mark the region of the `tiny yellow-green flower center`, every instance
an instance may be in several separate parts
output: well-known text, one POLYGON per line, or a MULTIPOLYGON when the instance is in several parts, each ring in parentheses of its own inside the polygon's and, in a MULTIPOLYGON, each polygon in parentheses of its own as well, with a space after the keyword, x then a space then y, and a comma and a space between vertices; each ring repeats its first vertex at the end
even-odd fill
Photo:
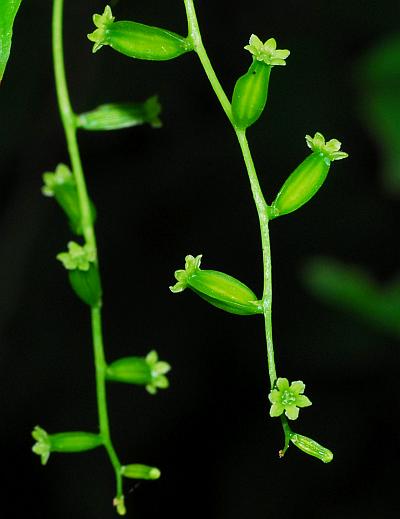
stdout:
POLYGON ((296 400, 296 396, 293 392, 289 390, 285 390, 282 394, 281 398, 281 402, 283 406, 291 405, 295 404, 296 400))

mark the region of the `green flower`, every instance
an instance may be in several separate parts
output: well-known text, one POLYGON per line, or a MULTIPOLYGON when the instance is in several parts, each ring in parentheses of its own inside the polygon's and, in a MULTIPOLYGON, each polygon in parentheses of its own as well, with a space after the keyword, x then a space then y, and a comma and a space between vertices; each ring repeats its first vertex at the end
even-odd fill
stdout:
POLYGON ((281 415, 285 412, 286 416, 291 420, 297 419, 299 414, 299 408, 310 406, 312 403, 303 393, 306 385, 301 381, 294 381, 290 386, 287 378, 277 378, 276 385, 277 389, 272 390, 269 395, 269 399, 271 403, 270 416, 273 417, 277 417, 281 415))
POLYGON ((145 358, 146 362, 151 370, 151 375, 152 379, 151 383, 146 385, 146 390, 151 394, 156 394, 158 389, 165 389, 169 387, 169 382, 165 374, 170 371, 171 367, 170 364, 164 361, 159 361, 157 352, 155 350, 151 350, 145 358))
POLYGON ((99 50, 105 43, 105 35, 106 31, 109 27, 114 22, 115 18, 112 14, 111 8, 107 4, 102 15, 96 14, 93 15, 93 21, 97 29, 91 33, 87 35, 88 39, 94 43, 93 49, 93 53, 99 50))
POLYGON ((73 270, 88 271, 90 267, 90 264, 95 262, 96 256, 95 250, 90 245, 86 244, 82 246, 75 242, 72 241, 68 243, 68 252, 63 252, 58 254, 56 258, 63 263, 64 267, 68 270, 73 270))
POLYGON ((46 464, 49 458, 50 454, 50 440, 48 435, 46 431, 37 425, 32 432, 32 436, 36 441, 32 448, 33 452, 41 457, 41 464, 44 465, 46 464))
POLYGON ((182 269, 175 271, 174 276, 178 282, 173 286, 169 287, 172 293, 177 293, 182 292, 188 285, 187 281, 188 277, 192 276, 196 271, 200 270, 200 266, 202 255, 199 255, 195 257, 191 255, 187 255, 185 258, 185 270, 182 269))
POLYGON ((256 35, 252 34, 249 41, 249 44, 244 47, 247 50, 252 54, 257 61, 262 61, 266 64, 271 66, 278 65, 286 65, 285 59, 290 55, 290 50, 276 50, 276 40, 273 38, 268 39, 264 44, 256 35))
POLYGON ((67 165, 60 163, 56 168, 54 172, 47 172, 43 174, 43 180, 44 184, 42 188, 42 192, 45 196, 52 197, 56 195, 56 193, 66 185, 71 188, 75 188, 75 181, 71 171, 67 165))
POLYGON ((313 138, 309 135, 306 135, 306 141, 309 148, 314 152, 319 153, 325 156, 329 161, 340 160, 348 157, 347 152, 339 151, 341 146, 341 142, 336 139, 332 139, 326 142, 324 137, 320 132, 316 132, 313 138))

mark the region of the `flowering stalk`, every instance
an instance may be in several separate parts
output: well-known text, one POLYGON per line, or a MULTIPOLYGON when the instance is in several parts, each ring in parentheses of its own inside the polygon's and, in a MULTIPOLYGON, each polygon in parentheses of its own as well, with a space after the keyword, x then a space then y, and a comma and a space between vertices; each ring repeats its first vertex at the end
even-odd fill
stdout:
POLYGON ((51 453, 76 453, 104 446, 115 473, 116 485, 115 508, 120 515, 126 514, 122 485, 123 477, 148 480, 154 480, 160 477, 160 469, 141 464, 122 465, 112 443, 110 432, 106 393, 106 381, 121 382, 144 386, 150 394, 155 394, 158 390, 167 388, 169 384, 166 374, 170 369, 169 363, 159 360, 157 352, 153 350, 145 357, 125 357, 107 365, 105 358, 102 331, 102 292, 94 223, 96 211, 88 195, 77 140, 77 129, 106 130, 123 128, 146 122, 154 126, 160 126, 158 115, 160 109, 157 98, 150 98, 145 103, 111 104, 103 105, 80 116, 76 115, 71 107, 65 75, 62 32, 63 22, 63 0, 53 0, 53 56, 57 97, 72 169, 62 163, 54 171, 43 174, 44 185, 42 191, 44 195, 54 197, 68 218, 71 231, 76 235, 83 237, 83 245, 71 240, 68 244, 68 251, 58 253, 57 258, 67 271, 71 287, 82 302, 89 306, 90 311, 95 370, 99 432, 72 431, 50 434, 37 425, 31 434, 36 442, 32 448, 33 452, 41 457, 42 464, 46 464, 51 453))
POLYGON ((292 431, 287 419, 294 420, 298 416, 299 408, 311 405, 310 399, 301 394, 306 386, 300 381, 293 382, 290 387, 287 379, 277 377, 275 362, 272 329, 272 272, 269 224, 270 219, 295 210, 308 201, 321 186, 327 175, 331 161, 347 157, 346 153, 339 151, 341 143, 334 138, 326 144, 322 135, 317 132, 314 138, 306 137, 307 143, 313 152, 311 158, 305 160, 286 181, 272 206, 267 204, 260 186, 246 135, 246 129, 259 118, 266 104, 270 73, 273 66, 286 64, 285 60, 291 52, 287 50, 277 50, 275 38, 270 38, 264 44, 255 34, 251 35, 249 45, 243 47, 252 54, 253 62, 248 72, 236 82, 231 105, 216 75, 203 45, 193 0, 184 0, 188 24, 188 37, 191 41, 214 91, 236 134, 243 156, 259 220, 263 262, 263 293, 261 301, 265 327, 268 367, 271 391, 269 397, 272 404, 270 415, 280 417, 284 434, 284 447, 279 452, 280 457, 284 455, 291 441, 302 450, 326 462, 331 461, 332 453, 318 444, 318 448, 308 448, 309 443, 298 440, 299 436, 292 431), (281 205, 285 210, 280 210, 281 205))
MULTIPOLYGON (((272 329, 272 269, 270 244, 268 207, 264 198, 258 179, 251 153, 246 136, 246 130, 237 128, 232 117, 231 105, 216 75, 203 45, 193 0, 184 0, 188 24, 188 32, 204 69, 213 89, 236 133, 242 153, 250 183, 251 188, 258 215, 260 228, 263 260, 263 288, 262 305, 265 327, 265 333, 267 350, 268 368, 271 389, 273 389, 277 376, 275 362, 272 329)), ((291 431, 283 414, 281 418, 285 437, 285 446, 289 444, 289 436, 291 431)))
MULTIPOLYGON (((53 9, 52 38, 55 79, 58 103, 67 143, 73 173, 76 185, 81 218, 82 232, 86 244, 93 252, 93 262, 98 268, 98 260, 95 231, 92 220, 90 202, 87 190, 77 139, 76 115, 73 111, 70 101, 65 72, 63 46, 63 0, 54 0, 53 9)), ((96 377, 96 386, 99 426, 101 438, 115 472, 116 482, 116 499, 123 502, 121 465, 112 443, 110 433, 106 394, 106 381, 105 374, 106 368, 102 332, 101 300, 97 304, 93 304, 90 308, 96 377)))

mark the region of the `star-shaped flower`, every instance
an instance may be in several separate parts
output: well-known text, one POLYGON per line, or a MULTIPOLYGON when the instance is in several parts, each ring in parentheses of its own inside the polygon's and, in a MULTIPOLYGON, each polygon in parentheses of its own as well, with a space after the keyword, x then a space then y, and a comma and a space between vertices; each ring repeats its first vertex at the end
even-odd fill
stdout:
POLYGON ((306 135, 306 141, 309 148, 314 152, 323 154, 329 161, 340 160, 348 157, 347 152, 339 151, 341 146, 341 142, 336 139, 332 139, 326 142, 324 136, 320 132, 316 132, 314 136, 306 135))
POLYGON ((269 399, 271 403, 270 416, 273 417, 277 417, 281 415, 285 412, 285 415, 291 420, 297 419, 299 414, 299 408, 310 406, 312 403, 303 393, 306 385, 301 381, 294 381, 290 386, 287 378, 277 378, 276 385, 277 389, 272 390, 269 395, 269 399))
POLYGON ((175 271, 174 275, 177 281, 175 285, 169 287, 172 293, 177 293, 181 292, 188 286, 187 281, 188 277, 192 275, 200 269, 202 254, 195 257, 191 255, 187 255, 185 258, 185 269, 180 269, 175 271))
POLYGON ((82 246, 75 242, 72 241, 68 243, 68 252, 63 252, 58 254, 56 258, 63 263, 64 267, 68 270, 75 270, 88 271, 90 267, 90 264, 94 262, 96 258, 96 254, 94 249, 90 245, 86 244, 82 246))
POLYGON ((41 464, 44 465, 46 464, 49 458, 50 454, 50 440, 48 435, 46 431, 37 425, 33 430, 32 435, 33 439, 37 442, 33 445, 32 450, 33 452, 41 457, 41 464))
POLYGON ((146 390, 151 394, 156 394, 158 389, 164 389, 169 387, 169 382, 165 374, 169 372, 171 368, 170 364, 164 361, 159 361, 157 352, 155 350, 151 350, 145 358, 145 360, 150 369, 152 381, 146 385, 146 390))
POLYGON ((88 39, 94 43, 93 49, 93 53, 99 50, 102 46, 107 44, 105 41, 105 34, 110 25, 114 22, 115 18, 112 14, 111 8, 107 4, 102 15, 96 14, 93 15, 93 21, 97 29, 91 33, 87 35, 88 39))
POLYGON ((273 38, 268 39, 264 44, 256 35, 252 34, 249 41, 249 44, 244 47, 247 50, 254 56, 257 61, 262 61, 266 64, 271 66, 278 65, 286 65, 285 59, 290 55, 290 51, 286 49, 284 50, 280 50, 276 49, 276 40, 273 38))
POLYGON ((42 188, 42 192, 45 196, 52 197, 56 195, 58 191, 66 186, 66 185, 72 189, 75 185, 75 181, 71 171, 67 165, 60 163, 56 168, 54 172, 47 172, 43 174, 43 180, 44 184, 42 188))

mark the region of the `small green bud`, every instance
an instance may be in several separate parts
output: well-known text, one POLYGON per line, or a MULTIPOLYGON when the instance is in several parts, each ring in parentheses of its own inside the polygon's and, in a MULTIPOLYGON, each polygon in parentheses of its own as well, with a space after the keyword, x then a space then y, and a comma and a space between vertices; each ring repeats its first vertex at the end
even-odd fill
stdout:
POLYGON ((37 425, 32 432, 32 436, 36 441, 32 449, 33 452, 41 456, 41 462, 44 466, 47 462, 51 452, 60 452, 64 453, 81 452, 93 449, 104 444, 100 435, 86 432, 67 432, 52 434, 50 435, 44 430, 37 425))
MULTIPOLYGON (((82 235, 81 215, 77 190, 74 177, 68 166, 61 163, 56 168, 54 172, 47 172, 43 174, 43 180, 44 184, 42 188, 42 193, 48 197, 54 197, 68 218, 71 229, 76 235, 82 235)), ((92 222, 94 222, 96 217, 96 209, 90 200, 92 222)))
POLYGON ((104 104, 91 111, 83 113, 77 116, 77 123, 80 128, 91 131, 113 130, 126 128, 147 123, 156 128, 161 127, 161 122, 159 116, 161 109, 157 96, 153 96, 141 103, 124 103, 104 104))
POLYGON ((312 152, 293 172, 284 183, 275 200, 271 205, 270 210, 270 217, 271 219, 294 211, 310 200, 320 188, 326 179, 332 161, 346 158, 348 154, 344 152, 340 151, 341 143, 336 139, 332 139, 326 143, 322 133, 316 132, 313 138, 307 134, 306 139, 307 145, 311 148, 312 152))
POLYGON ((121 467, 121 473, 124 477, 134 479, 151 480, 155 480, 160 478, 161 473, 159 469, 155 467, 151 467, 146 465, 140 464, 132 464, 126 465, 121 467))
POLYGON ((95 262, 96 258, 96 254, 93 248, 86 244, 83 247, 75 242, 69 242, 68 247, 69 251, 57 254, 57 259, 62 262, 64 266, 69 272, 69 280, 73 289, 80 299, 90 306, 98 306, 101 301, 101 283, 98 268, 95 262))
POLYGON ((130 21, 126 21, 114 22, 115 17, 112 16, 111 8, 107 5, 102 15, 95 14, 92 18, 97 29, 88 35, 88 39, 94 43, 93 52, 97 51, 104 45, 109 45, 115 50, 129 57, 147 60, 156 60, 160 61, 172 59, 194 49, 189 39, 170 31, 160 28, 149 26, 143 24, 130 21))
POLYGON ((151 394, 155 394, 158 389, 164 389, 169 387, 169 382, 165 374, 169 372, 171 367, 167 362, 159 361, 157 352, 153 350, 145 357, 126 357, 116 360, 107 367, 106 374, 107 380, 140 385, 145 385, 147 391, 151 394))
POLYGON ((290 439, 293 444, 305 453, 315 457, 319 459, 325 463, 331 462, 333 458, 333 453, 328 449, 322 446, 318 443, 312 439, 302 435, 295 433, 292 434, 290 439))
POLYGON ((299 414, 299 408, 307 407, 312 405, 311 401, 304 395, 305 385, 302 381, 294 381, 290 386, 287 378, 278 378, 276 382, 276 389, 271 390, 269 394, 269 399, 271 403, 270 414, 271 417, 278 417, 284 413, 291 420, 297 419, 299 414))
POLYGON ((211 304, 228 312, 240 315, 250 315, 263 313, 262 305, 250 288, 231 276, 218 271, 210 270, 201 270, 200 266, 202 255, 195 257, 188 255, 185 259, 185 269, 175 271, 175 277, 178 282, 169 289, 174 293, 181 292, 188 287, 211 304))
POLYGON ((236 128, 244 130, 256 122, 264 110, 267 100, 269 80, 271 68, 276 65, 286 65, 285 59, 289 56, 290 52, 287 50, 276 50, 276 40, 271 38, 263 44, 259 38, 253 34, 250 38, 250 43, 243 48, 248 49, 253 56, 253 61, 247 73, 240 77, 235 84, 232 100, 232 115, 234 124, 236 128))

